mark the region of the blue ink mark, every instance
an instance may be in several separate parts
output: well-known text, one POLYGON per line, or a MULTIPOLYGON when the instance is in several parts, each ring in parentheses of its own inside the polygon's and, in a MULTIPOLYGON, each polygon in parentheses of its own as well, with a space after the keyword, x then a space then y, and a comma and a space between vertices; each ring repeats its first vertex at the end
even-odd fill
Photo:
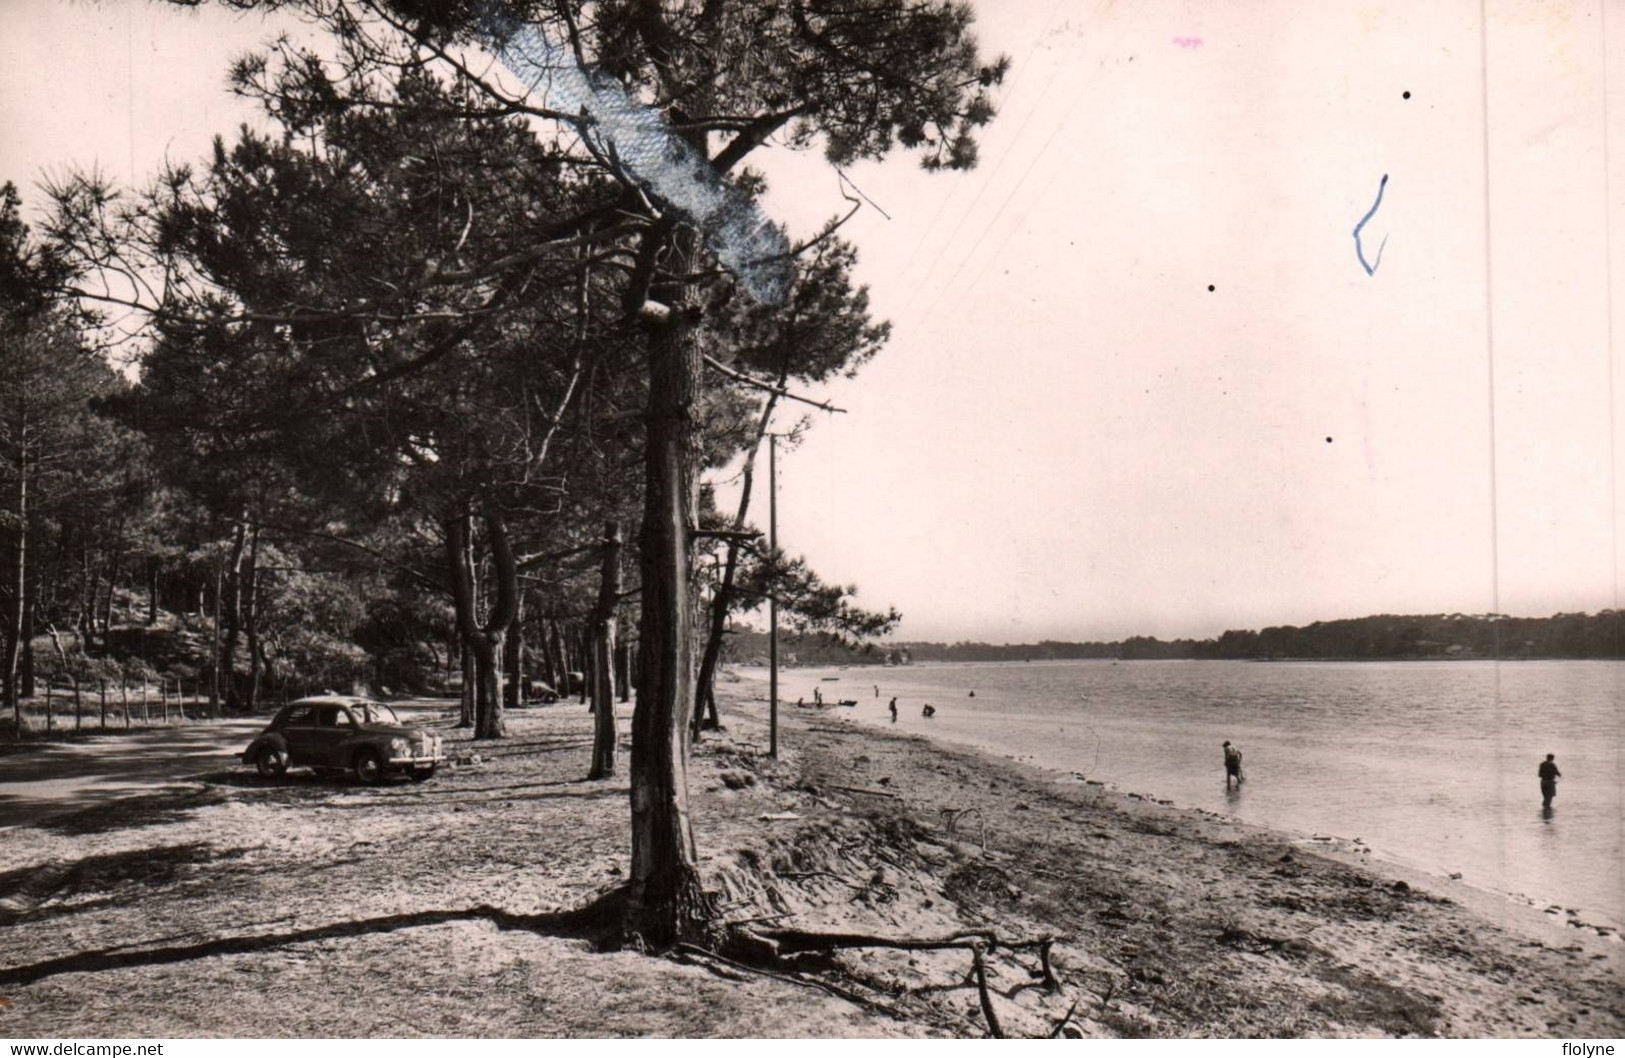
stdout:
POLYGON ((1381 178, 1376 199, 1370 210, 1363 216, 1353 231, 1358 259, 1369 276, 1374 276, 1376 270, 1380 263, 1382 252, 1387 240, 1386 235, 1380 245, 1374 262, 1368 264, 1364 256, 1361 240, 1362 229, 1377 211, 1382 201, 1383 192, 1389 177, 1385 173, 1381 178))
POLYGON ((663 201, 688 217, 700 230, 719 259, 733 271, 753 297, 764 303, 782 302, 795 275, 789 241, 782 229, 771 221, 748 195, 724 180, 706 156, 673 132, 660 115, 637 99, 615 77, 581 66, 570 47, 551 40, 538 24, 525 24, 490 5, 483 12, 482 37, 493 53, 534 92, 545 83, 557 109, 582 113, 591 122, 581 128, 581 135, 598 141, 601 153, 613 159, 663 201))

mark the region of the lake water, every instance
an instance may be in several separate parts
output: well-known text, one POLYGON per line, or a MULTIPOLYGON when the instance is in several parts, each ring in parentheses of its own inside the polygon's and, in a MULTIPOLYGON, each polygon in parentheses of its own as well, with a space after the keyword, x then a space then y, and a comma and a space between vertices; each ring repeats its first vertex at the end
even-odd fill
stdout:
MULTIPOLYGON (((1289 831, 1363 839, 1375 855, 1439 873, 1461 872, 1468 883, 1582 910, 1588 920, 1625 924, 1625 662, 1512 662, 1297 663, 1094 661, 784 670, 780 700, 856 698, 858 707, 831 711, 890 728, 887 700, 899 696, 898 730, 932 735, 1174 802, 1289 831), (1550 751, 1564 774, 1552 813, 1542 813, 1536 768, 1550 751), (1244 750, 1246 783, 1239 793, 1226 790, 1220 747, 1226 738, 1244 750), (931 720, 920 715, 927 701, 939 710, 931 720)), ((766 683, 766 670, 745 668, 740 675, 766 683)))

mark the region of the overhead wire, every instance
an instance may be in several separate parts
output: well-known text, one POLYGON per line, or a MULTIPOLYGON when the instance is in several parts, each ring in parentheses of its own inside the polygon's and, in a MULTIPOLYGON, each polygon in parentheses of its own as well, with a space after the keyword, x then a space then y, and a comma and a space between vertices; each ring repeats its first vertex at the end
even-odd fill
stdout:
MULTIPOLYGON (((984 180, 979 183, 977 193, 944 244, 950 244, 991 183, 995 180, 1010 152, 1041 105, 1058 74, 1056 69, 1042 88, 1039 96, 1001 152, 992 169, 984 180)), ((1015 74, 1006 92, 1006 106, 1015 95, 1036 51, 1048 34, 1055 17, 1065 0, 1056 0, 1022 62, 1015 67, 1015 74)), ((920 235, 905 261, 903 269, 905 274, 918 258, 930 233, 934 231, 948 205, 964 185, 959 184, 942 197, 930 220, 922 229, 920 235)), ((921 286, 917 285, 902 309, 905 314, 918 299, 921 286)), ((927 271, 927 277, 935 266, 935 261, 927 271)), ((1102 6, 1110 0, 1101 0, 1102 6)))
MULTIPOLYGON (((964 255, 947 281, 937 287, 931 299, 925 306, 928 311, 947 296, 954 283, 987 237, 997 225, 1000 218, 1022 189, 1057 137, 1067 125, 1058 122, 982 231, 964 255)), ((987 256, 972 285, 973 289, 996 261, 1019 227, 1018 223, 1010 226, 994 251, 987 256)), ((1057 168, 1050 175, 1032 199, 1042 200, 1043 195, 1065 169, 1057 168)), ((1080 97, 1092 86, 1103 68, 1102 63, 1092 71, 1079 90, 1080 97)), ((1129 30, 1126 24, 1113 39, 1105 54, 1110 54, 1129 30)))

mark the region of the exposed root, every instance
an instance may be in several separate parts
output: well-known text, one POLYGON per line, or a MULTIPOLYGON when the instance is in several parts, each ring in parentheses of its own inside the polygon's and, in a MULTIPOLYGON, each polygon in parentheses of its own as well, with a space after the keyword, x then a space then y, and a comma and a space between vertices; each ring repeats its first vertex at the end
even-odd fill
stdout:
POLYGON ((977 986, 980 1006, 991 1036, 997 1039, 1005 1038, 1004 1033, 992 1004, 987 981, 986 969, 982 944, 976 943, 971 946, 974 974, 977 986))
POLYGON ((772 942, 778 951, 784 954, 806 951, 829 951, 841 948, 881 948, 901 950, 983 949, 989 952, 1002 948, 1011 951, 1037 949, 1041 957, 1043 982, 1052 990, 1060 986, 1049 957, 1055 938, 1049 937, 1008 939, 999 937, 991 928, 960 931, 945 937, 933 938, 889 937, 854 933, 827 933, 788 928, 771 928, 754 932, 761 938, 772 942))
POLYGON ((789 972, 774 970, 731 959, 714 951, 695 945, 684 943, 676 946, 675 951, 692 959, 709 961, 734 971, 754 974, 780 981, 820 990, 874 1012, 905 1021, 905 1016, 895 1009, 822 979, 789 972))

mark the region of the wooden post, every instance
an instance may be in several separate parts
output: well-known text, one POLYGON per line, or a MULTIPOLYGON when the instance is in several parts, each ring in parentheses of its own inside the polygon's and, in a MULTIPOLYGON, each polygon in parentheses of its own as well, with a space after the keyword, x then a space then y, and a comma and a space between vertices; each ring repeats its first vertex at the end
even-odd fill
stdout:
POLYGON ((106 693, 106 687, 104 678, 98 677, 99 705, 99 725, 100 729, 105 731, 107 726, 106 693))
MULTIPOLYGON (((778 681, 778 610, 775 586, 769 583, 770 634, 769 649, 770 671, 770 738, 769 757, 778 758, 778 722, 779 704, 778 681)), ((776 435, 769 434, 769 468, 770 554, 777 556, 776 511, 776 435)))
POLYGON ((120 682, 121 708, 123 713, 124 725, 125 730, 130 730, 131 726, 131 719, 129 705, 127 681, 121 672, 120 682))
POLYGON ((54 706, 52 694, 52 684, 48 678, 45 683, 46 711, 46 726, 48 731, 54 728, 54 706))

